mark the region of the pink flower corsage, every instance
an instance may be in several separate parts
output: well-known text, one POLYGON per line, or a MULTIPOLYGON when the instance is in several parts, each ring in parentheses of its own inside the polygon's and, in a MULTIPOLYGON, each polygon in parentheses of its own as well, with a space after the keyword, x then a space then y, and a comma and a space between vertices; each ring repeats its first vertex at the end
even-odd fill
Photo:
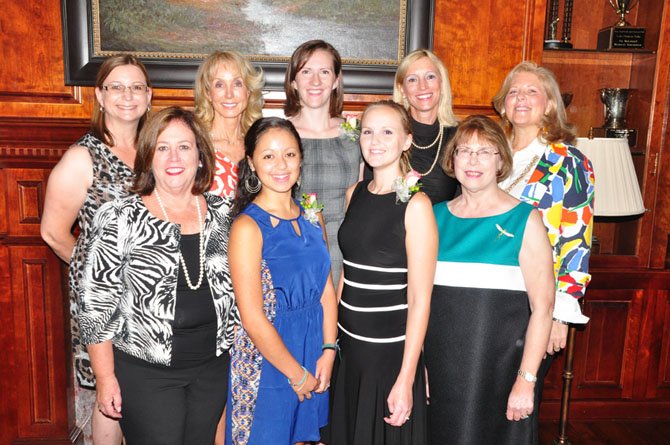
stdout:
POLYGON ((403 177, 401 176, 395 179, 393 183, 393 189, 396 193, 396 203, 401 202, 407 202, 413 194, 419 191, 422 185, 419 181, 421 179, 421 175, 413 169, 403 177))
POLYGON ((302 195, 302 199, 300 202, 304 210, 304 215, 305 219, 317 227, 319 224, 318 213, 322 212, 324 207, 322 203, 318 202, 316 193, 311 193, 307 194, 303 193, 302 195))

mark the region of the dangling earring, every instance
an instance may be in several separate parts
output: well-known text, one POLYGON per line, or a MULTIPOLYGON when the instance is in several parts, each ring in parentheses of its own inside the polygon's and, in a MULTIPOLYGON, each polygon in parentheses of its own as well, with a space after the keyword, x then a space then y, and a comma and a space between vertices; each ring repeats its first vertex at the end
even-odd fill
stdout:
POLYGON ((252 171, 250 175, 245 178, 244 183, 244 187, 247 192, 251 194, 257 194, 261 189, 262 185, 257 175, 252 171))
POLYGON ((301 174, 300 174, 296 182, 296 185, 298 189, 301 187, 301 174))
POLYGON ((147 107, 146 113, 149 113, 151 111, 151 107, 150 103, 147 107))
POLYGON ((104 114, 105 111, 103 106, 101 104, 100 108, 100 112, 104 114))
POLYGON ((201 160, 198 165, 198 168, 202 168, 203 166, 203 164, 201 160))

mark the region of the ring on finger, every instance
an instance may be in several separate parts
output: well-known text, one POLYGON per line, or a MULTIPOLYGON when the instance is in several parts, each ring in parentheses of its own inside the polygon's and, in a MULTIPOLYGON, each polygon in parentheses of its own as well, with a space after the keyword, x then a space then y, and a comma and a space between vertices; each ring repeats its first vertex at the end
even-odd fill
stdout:
POLYGON ((521 416, 521 420, 524 420, 528 418, 529 416, 526 414, 521 416))

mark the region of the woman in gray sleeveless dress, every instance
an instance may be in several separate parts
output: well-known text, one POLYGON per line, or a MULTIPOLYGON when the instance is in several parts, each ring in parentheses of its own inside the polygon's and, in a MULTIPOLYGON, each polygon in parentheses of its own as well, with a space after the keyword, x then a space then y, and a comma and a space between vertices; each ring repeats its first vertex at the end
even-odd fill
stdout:
POLYGON ((300 133, 304 154, 299 193, 317 193, 319 201, 324 204, 323 213, 331 258, 333 279, 336 287, 340 277, 342 262, 342 255, 338 246, 337 233, 344 217, 344 198, 346 190, 361 178, 362 163, 358 141, 358 132, 344 129, 344 121, 341 117, 343 105, 343 92, 340 55, 333 46, 321 40, 313 40, 304 43, 297 48, 291 57, 285 79, 286 104, 284 110, 286 115, 300 133))

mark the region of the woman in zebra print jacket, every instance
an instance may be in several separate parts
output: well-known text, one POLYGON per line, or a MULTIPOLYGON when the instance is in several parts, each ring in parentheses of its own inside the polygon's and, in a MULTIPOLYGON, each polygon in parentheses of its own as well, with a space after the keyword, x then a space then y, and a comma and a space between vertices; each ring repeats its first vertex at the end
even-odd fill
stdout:
POLYGON ((225 405, 230 348, 234 329, 239 319, 233 296, 227 256, 231 200, 208 194, 214 166, 213 152, 208 137, 190 112, 172 106, 156 114, 146 125, 140 135, 133 195, 104 205, 95 216, 92 233, 87 242, 88 257, 85 266, 80 320, 82 340, 87 344, 98 385, 98 405, 103 414, 119 419, 127 443, 212 443, 216 426, 225 405))

